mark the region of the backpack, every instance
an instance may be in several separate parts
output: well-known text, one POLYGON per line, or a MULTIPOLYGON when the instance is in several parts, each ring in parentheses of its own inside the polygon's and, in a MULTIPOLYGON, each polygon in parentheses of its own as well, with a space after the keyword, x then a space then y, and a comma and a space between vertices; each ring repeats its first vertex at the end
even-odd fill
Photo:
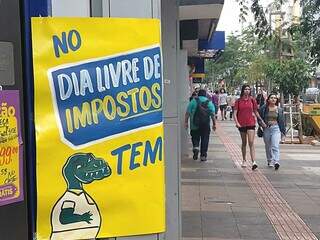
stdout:
POLYGON ((209 101, 209 100, 204 101, 206 102, 201 102, 199 98, 194 99, 197 101, 197 106, 193 119, 193 124, 199 128, 206 127, 210 126, 210 111, 208 107, 209 101))

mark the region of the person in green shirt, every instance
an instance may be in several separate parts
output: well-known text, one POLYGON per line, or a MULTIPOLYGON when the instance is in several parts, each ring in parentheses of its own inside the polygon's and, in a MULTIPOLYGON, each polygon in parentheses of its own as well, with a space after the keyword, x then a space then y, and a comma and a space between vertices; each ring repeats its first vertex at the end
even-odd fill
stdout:
POLYGON ((209 141, 210 129, 210 117, 212 121, 212 128, 215 132, 216 127, 215 122, 215 107, 212 102, 206 97, 207 95, 205 90, 201 89, 198 94, 198 97, 193 99, 189 103, 185 116, 185 127, 187 130, 189 126, 188 122, 190 118, 190 133, 192 138, 193 150, 193 159, 196 160, 198 159, 199 151, 200 149, 200 157, 201 161, 207 161, 207 153, 209 141), (196 113, 196 112, 201 110, 202 114, 196 113), (198 119, 200 115, 202 119, 198 119), (195 124, 196 121, 198 125, 195 124))

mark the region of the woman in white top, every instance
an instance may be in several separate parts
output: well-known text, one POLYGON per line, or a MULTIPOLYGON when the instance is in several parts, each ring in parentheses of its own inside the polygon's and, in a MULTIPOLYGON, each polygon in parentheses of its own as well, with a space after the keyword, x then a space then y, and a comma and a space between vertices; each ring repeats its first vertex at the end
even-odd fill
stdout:
POLYGON ((227 101, 227 94, 224 88, 222 88, 220 89, 219 98, 219 106, 221 113, 221 119, 224 120, 226 119, 226 115, 227 101))

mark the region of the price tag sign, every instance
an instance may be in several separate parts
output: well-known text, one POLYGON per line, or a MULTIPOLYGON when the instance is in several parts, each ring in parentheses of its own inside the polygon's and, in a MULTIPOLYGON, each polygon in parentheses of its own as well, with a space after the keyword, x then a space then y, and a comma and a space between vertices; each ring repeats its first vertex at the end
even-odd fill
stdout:
POLYGON ((18 90, 5 90, 0 92, 0 156, 0 206, 23 200, 22 181, 23 177, 22 149, 22 145, 20 121, 20 115, 19 92, 18 90))

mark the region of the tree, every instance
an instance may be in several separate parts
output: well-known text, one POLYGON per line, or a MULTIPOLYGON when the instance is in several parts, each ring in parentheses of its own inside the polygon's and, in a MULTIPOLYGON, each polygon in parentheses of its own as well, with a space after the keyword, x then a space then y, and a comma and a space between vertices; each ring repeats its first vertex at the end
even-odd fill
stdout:
MULTIPOLYGON (((249 5, 255 19, 255 34, 262 43, 266 46, 273 46, 268 50, 270 61, 265 64, 266 68, 264 70, 267 78, 276 84, 277 89, 286 95, 290 93, 297 95, 306 87, 316 67, 320 62, 320 0, 301 0, 302 10, 301 24, 292 23, 291 26, 284 22, 280 29, 271 30, 271 22, 267 21, 266 16, 272 8, 281 12, 282 6, 289 1, 285 0, 274 0, 270 8, 264 9, 261 4, 261 0, 238 0, 241 7, 241 15, 239 20, 244 21, 247 14, 248 8, 243 8, 242 6, 246 4, 249 5), (288 31, 289 35, 288 39, 282 39, 282 31, 288 31), (270 59, 272 55, 276 60, 270 59), (286 52, 285 56, 282 52, 286 52)), ((259 71, 264 69, 259 68, 259 71)), ((252 69, 247 70, 252 72, 252 69)))
MULTIPOLYGON (((320 0, 301 0, 302 11, 301 22, 300 26, 292 26, 291 30, 299 31, 308 41, 308 46, 310 46, 310 56, 314 65, 320 65, 320 4, 320 0)), ((240 21, 246 21, 246 16, 248 15, 249 7, 254 16, 255 22, 255 33, 261 41, 265 41, 265 39, 269 38, 273 35, 271 27, 271 23, 267 21, 266 15, 269 13, 268 9, 264 9, 261 4, 262 0, 238 0, 240 7, 240 21)), ((288 0, 273 0, 273 6, 279 10, 284 3, 288 2, 288 0)))
POLYGON ((250 84, 256 84, 260 86, 266 86, 266 64, 267 64, 269 60, 265 55, 261 55, 257 57, 256 57, 248 69, 248 77, 247 77, 249 85, 250 84))
MULTIPOLYGON (((292 32, 291 37, 283 40, 281 32, 276 30, 272 31, 270 25, 266 20, 267 10, 263 9, 258 0, 238 0, 243 14, 243 20, 249 8, 244 6, 250 2, 252 2, 251 9, 255 13, 256 25, 245 28, 240 36, 233 35, 228 39, 225 51, 217 62, 207 64, 212 68, 210 74, 214 75, 213 80, 224 78, 231 88, 237 87, 244 83, 262 85, 266 86, 270 82, 276 90, 287 94, 291 93, 298 94, 306 87, 310 78, 312 70, 312 64, 314 64, 314 53, 312 56, 312 50, 309 43, 314 39, 302 33, 301 28, 292 32), (287 53, 284 56, 283 52, 287 53)), ((273 5, 276 9, 280 9, 285 0, 275 0, 273 5)))
POLYGON ((211 60, 207 60, 205 63, 206 74, 209 76, 209 79, 212 79, 212 82, 216 82, 224 78, 228 85, 232 86, 234 85, 233 81, 238 69, 241 65, 240 60, 242 56, 241 49, 242 42, 237 36, 231 35, 228 39, 226 47, 222 55, 215 62, 211 60))
POLYGON ((298 96, 308 85, 310 78, 310 65, 305 62, 304 60, 300 59, 289 59, 291 60, 284 61, 280 63, 276 61, 269 62, 266 66, 266 76, 271 79, 275 83, 276 83, 279 89, 273 89, 275 90, 279 90, 283 92, 285 96, 292 94, 298 96))
POLYGON ((243 30, 241 35, 233 35, 229 36, 227 42, 225 50, 217 61, 207 60, 206 63, 206 73, 213 82, 216 82, 220 79, 224 79, 227 85, 231 90, 245 83, 252 85, 262 85, 266 86, 265 64, 271 59, 277 56, 277 47, 274 39, 268 40, 267 44, 261 42, 255 34, 255 26, 250 25, 243 30))
POLYGON ((301 23, 297 30, 305 37, 309 44, 310 48, 310 56, 312 60, 312 63, 319 65, 320 63, 320 13, 319 15, 320 9, 320 0, 303 0, 302 3, 303 10, 302 13, 301 23))

